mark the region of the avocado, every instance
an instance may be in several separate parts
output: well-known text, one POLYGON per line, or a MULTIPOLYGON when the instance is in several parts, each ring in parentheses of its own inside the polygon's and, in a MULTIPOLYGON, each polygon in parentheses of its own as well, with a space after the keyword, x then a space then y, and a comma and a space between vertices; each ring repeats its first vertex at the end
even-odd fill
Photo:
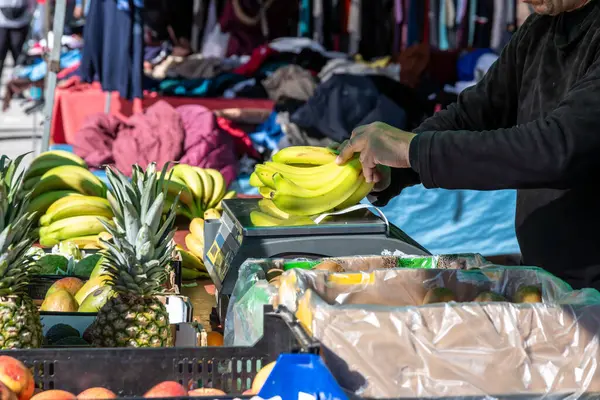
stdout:
POLYGON ((55 325, 50 328, 45 336, 48 344, 53 344, 59 340, 63 339, 63 338, 76 336, 79 337, 80 333, 76 329, 69 325, 60 323, 55 325))
POLYGON ((90 277, 91 273, 94 271, 98 264, 101 264, 103 261, 103 256, 97 253, 88 256, 84 258, 77 263, 74 268, 73 274, 77 276, 86 277, 90 277))
POLYGON ((66 290, 60 289, 45 298, 41 306, 40 311, 57 312, 76 312, 78 308, 78 304, 74 297, 66 290))
POLYGON ((542 303, 542 295, 541 290, 537 286, 531 285, 527 285, 525 286, 521 286, 514 295, 513 300, 516 303, 542 303))
POLYGON ((477 295, 473 301, 476 302, 504 302, 508 300, 503 296, 497 293, 490 291, 486 291, 488 292, 483 292, 477 295))
POLYGON ((80 312, 98 312, 104 305, 113 293, 111 286, 101 286, 88 295, 84 300, 79 307, 77 311, 80 312))
POLYGON ((37 274, 44 275, 52 275, 59 274, 62 270, 62 273, 66 273, 68 266, 68 259, 61 255, 48 254, 40 258, 37 262, 39 269, 37 274))
POLYGON ((69 336, 71 337, 66 337, 61 339, 57 341, 52 345, 56 346, 89 346, 90 344, 82 338, 78 336, 69 336))
POLYGON ((427 292, 423 301, 423 304, 430 304, 448 302, 452 301, 456 301, 456 298, 454 294, 451 289, 440 287, 430 289, 428 292, 427 292))

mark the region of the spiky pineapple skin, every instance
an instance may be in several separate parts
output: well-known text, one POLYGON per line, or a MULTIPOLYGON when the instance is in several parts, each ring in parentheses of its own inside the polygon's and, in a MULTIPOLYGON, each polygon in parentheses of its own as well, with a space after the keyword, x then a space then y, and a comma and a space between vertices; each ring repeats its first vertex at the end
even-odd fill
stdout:
POLYGON ((128 294, 120 294, 108 301, 99 311, 90 331, 90 336, 95 347, 169 347, 173 345, 173 340, 169 322, 169 317, 165 306, 157 298, 141 298, 137 296, 128 294))
POLYGON ((37 308, 31 299, 26 296, 4 296, 0 298, 0 349, 19 349, 38 348, 42 346, 43 338, 43 332, 39 314, 37 308))

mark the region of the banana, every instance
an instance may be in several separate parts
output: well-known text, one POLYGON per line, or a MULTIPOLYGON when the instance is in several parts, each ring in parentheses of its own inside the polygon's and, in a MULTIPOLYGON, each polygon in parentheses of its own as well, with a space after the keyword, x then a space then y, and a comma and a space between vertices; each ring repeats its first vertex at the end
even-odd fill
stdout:
MULTIPOLYGON (((179 202, 175 211, 176 215, 185 217, 186 218, 190 220, 193 218, 192 212, 189 209, 183 202, 179 202)), ((174 199, 169 198, 165 198, 164 204, 163 207, 163 214, 165 214, 171 209, 174 199)))
POLYGON ((207 208, 214 208, 218 204, 225 194, 227 188, 225 180, 222 174, 218 170, 214 169, 205 169, 206 173, 211 177, 214 185, 213 189, 213 193, 209 202, 207 205, 207 208))
POLYGON ((317 215, 331 210, 338 206, 350 197, 358 188, 361 184, 360 176, 361 172, 361 165, 359 159, 354 159, 349 162, 340 168, 340 172, 336 178, 328 185, 323 187, 318 190, 310 190, 300 187, 284 177, 280 174, 275 174, 273 178, 276 188, 270 195, 275 205, 281 210, 291 215, 297 215, 304 216, 317 215))
POLYGON ((338 154, 333 150, 329 148, 309 146, 293 146, 282 149, 274 154, 272 158, 274 162, 283 164, 314 165, 322 165, 334 162, 338 154))
POLYGON ((290 173, 300 175, 311 176, 320 175, 327 172, 331 168, 331 164, 335 164, 335 162, 321 165, 317 166, 312 166, 304 167, 293 165, 289 165, 272 162, 266 162, 261 165, 275 169, 283 174, 290 173))
POLYGON ((25 179, 43 175, 46 172, 58 166, 67 165, 79 166, 83 168, 87 169, 88 167, 85 161, 73 153, 60 150, 55 150, 53 151, 48 151, 41 154, 32 161, 25 175, 25 179))
POLYGON ((264 198, 258 201, 258 205, 260 209, 260 211, 271 216, 285 220, 290 218, 290 215, 278 209, 272 201, 272 200, 264 198))
POLYGON ((209 209, 205 211, 204 216, 204 220, 215 219, 220 219, 221 217, 221 213, 218 211, 214 209, 209 209))
POLYGON ((222 212, 223 210, 223 200, 226 200, 235 198, 237 194, 236 191, 232 190, 228 192, 227 192, 215 207, 216 210, 222 212))
POLYGON ((42 227, 39 231, 40 237, 52 238, 61 241, 76 237, 95 235, 106 231, 104 225, 100 222, 101 220, 110 225, 114 225, 111 219, 105 217, 87 216, 78 216, 57 221, 46 227, 42 227))
POLYGON ((56 167, 46 172, 36 186, 32 194, 34 197, 51 190, 74 190, 80 193, 100 197, 106 197, 106 185, 89 171, 79 166, 68 165, 56 167))
POLYGON ((99 206, 103 206, 109 208, 111 207, 110 203, 107 199, 99 197, 92 196, 88 196, 80 195, 80 196, 61 198, 54 202, 46 211, 46 215, 53 214, 60 210, 64 208, 71 207, 75 205, 90 204, 94 204, 99 206))
POLYGON ((186 268, 182 267, 181 274, 182 272, 182 279, 187 281, 201 279, 206 279, 210 278, 209 274, 207 272, 203 272, 198 270, 186 268))
POLYGON ((106 232, 102 232, 97 235, 97 247, 101 249, 105 249, 107 247, 105 243, 103 243, 109 241, 112 239, 112 235, 110 233, 106 232))
POLYGON ((107 199, 90 196, 80 196, 82 197, 67 198, 63 198, 54 203, 40 219, 40 225, 47 226, 54 222, 67 218, 78 216, 101 216, 109 218, 113 218, 113 212, 107 199))
POLYGON ((271 199, 274 193, 274 190, 268 187, 264 186, 263 186, 259 188, 259 194, 264 198, 271 199))
POLYGON ((80 248, 92 246, 95 248, 98 248, 98 235, 89 235, 91 236, 86 236, 70 238, 69 239, 64 241, 65 242, 70 242, 74 244, 78 247, 80 248))
POLYGON ((264 165, 257 165, 255 168, 255 172, 265 187, 266 186, 274 189, 273 175, 276 173, 281 173, 286 178, 292 181, 296 184, 306 189, 313 190, 317 190, 322 187, 330 185, 333 180, 335 180, 339 173, 341 166, 339 166, 335 163, 330 163, 328 168, 322 172, 316 175, 310 175, 298 174, 294 172, 286 172, 280 171, 277 167, 273 167, 264 165))
POLYGON ((200 240, 193 235, 188 233, 185 238, 185 242, 186 246, 190 253, 191 253, 197 257, 201 260, 205 259, 204 258, 204 242, 200 240))
POLYGON ((164 182, 167 195, 166 197, 173 199, 179 194, 179 201, 188 206, 190 210, 195 216, 198 212, 195 203, 193 195, 185 184, 181 184, 172 180, 165 180, 164 182))
POLYGON ((23 185, 24 190, 30 190, 34 188, 41 179, 41 175, 39 176, 37 176, 31 177, 26 180, 24 180, 23 185))
POLYGON ((263 186, 265 186, 264 185, 256 173, 257 172, 253 172, 250 176, 249 183, 252 187, 259 188, 263 186))
POLYGON ((189 228, 191 234, 199 240, 203 242, 204 240, 204 220, 201 218, 194 218, 191 222, 189 228))
POLYGON ((292 226, 300 226, 315 225, 314 221, 310 218, 305 216, 291 216, 287 219, 278 218, 268 213, 256 210, 250 211, 250 219, 252 223, 255 227, 259 227, 292 226))
POLYGON ((42 194, 32 199, 28 206, 27 212, 36 212, 40 215, 43 215, 56 201, 65 197, 78 197, 83 195, 74 191, 70 190, 61 190, 59 191, 49 191, 42 194))
POLYGON ((372 190, 374 186, 374 183, 367 183, 362 173, 360 177, 361 184, 351 196, 335 208, 335 210, 343 210, 349 207, 353 206, 357 204, 369 194, 372 190))
POLYGON ((212 176, 207 173, 204 169, 197 167, 192 168, 197 172, 201 179, 203 184, 204 191, 204 195, 202 200, 203 206, 203 210, 206 210, 212 198, 214 191, 214 182, 212 176))
POLYGON ((39 240, 39 244, 43 247, 51 248, 52 247, 59 244, 60 242, 59 240, 53 237, 42 236, 39 240))
POLYGON ((195 200, 196 207, 199 211, 203 208, 202 201, 204 197, 204 190, 203 183, 199 175, 191 166, 184 164, 178 164, 173 167, 173 175, 179 178, 185 182, 185 184, 193 195, 195 200))
POLYGON ((262 212, 260 211, 254 210, 250 212, 250 219, 253 226, 258 227, 267 227, 284 226, 287 222, 284 220, 262 212))
POLYGON ((182 260, 182 267, 203 272, 207 272, 203 261, 197 257, 193 254, 183 249, 178 248, 178 250, 182 260))

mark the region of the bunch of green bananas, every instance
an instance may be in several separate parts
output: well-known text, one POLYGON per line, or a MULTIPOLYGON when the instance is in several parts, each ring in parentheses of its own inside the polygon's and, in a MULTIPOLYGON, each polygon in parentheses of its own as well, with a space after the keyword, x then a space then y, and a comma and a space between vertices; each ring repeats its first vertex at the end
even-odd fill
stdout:
POLYGON ((222 199, 229 199, 235 197, 236 191, 231 191, 227 192, 227 187, 223 176, 218 170, 212 169, 205 169, 185 164, 177 164, 172 169, 170 179, 166 182, 167 192, 167 200, 165 203, 165 210, 169 209, 177 195, 179 195, 179 202, 177 213, 191 220, 198 217, 203 218, 220 218, 221 205, 222 199))
POLYGON ((258 189, 264 200, 259 203, 260 211, 251 212, 252 223, 259 226, 294 225, 304 225, 312 221, 309 217, 350 207, 360 202, 373 189, 373 183, 367 183, 364 178, 360 162, 356 157, 341 167, 334 162, 338 154, 332 149, 308 146, 297 146, 282 149, 273 156, 273 161, 257 165, 250 179, 250 184, 258 189))
POLYGON ((59 150, 43 152, 33 160, 25 175, 25 188, 31 191, 28 212, 35 212, 38 218, 45 214, 49 207, 58 200, 70 196, 92 196, 106 198, 107 189, 105 184, 88 170, 84 160, 72 153, 59 150))
POLYGON ((107 199, 101 197, 79 195, 81 196, 71 196, 62 198, 53 203, 39 220, 41 227, 39 228, 40 244, 45 247, 51 247, 62 242, 70 242, 80 247, 97 248, 99 235, 106 231, 102 222, 113 226, 113 213, 110 204, 107 199))

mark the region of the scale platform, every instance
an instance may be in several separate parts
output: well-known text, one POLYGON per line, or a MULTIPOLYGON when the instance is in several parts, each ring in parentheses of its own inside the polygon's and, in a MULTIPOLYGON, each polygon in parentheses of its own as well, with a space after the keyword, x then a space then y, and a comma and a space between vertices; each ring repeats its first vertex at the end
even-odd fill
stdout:
POLYGON ((338 216, 330 216, 318 224, 298 226, 255 226, 250 219, 251 211, 260 211, 257 198, 250 199, 231 199, 223 201, 223 217, 219 220, 205 220, 205 265, 218 291, 221 298, 232 294, 241 264, 248 258, 309 258, 335 257, 359 255, 377 255, 386 250, 393 251, 398 250, 409 255, 430 255, 425 249, 398 228, 385 222, 367 209, 362 209, 338 216))

